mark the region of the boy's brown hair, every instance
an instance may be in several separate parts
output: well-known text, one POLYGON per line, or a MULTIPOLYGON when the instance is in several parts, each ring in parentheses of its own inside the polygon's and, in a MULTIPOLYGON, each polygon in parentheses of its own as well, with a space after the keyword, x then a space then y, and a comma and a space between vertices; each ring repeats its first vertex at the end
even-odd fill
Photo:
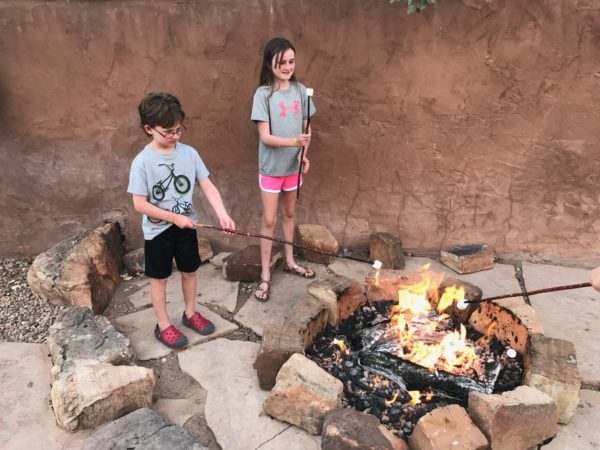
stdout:
POLYGON ((146 124, 152 128, 159 126, 166 129, 171 127, 178 123, 182 125, 185 118, 185 114, 178 99, 174 96, 167 93, 162 92, 158 93, 149 93, 143 98, 138 107, 142 129, 146 124))

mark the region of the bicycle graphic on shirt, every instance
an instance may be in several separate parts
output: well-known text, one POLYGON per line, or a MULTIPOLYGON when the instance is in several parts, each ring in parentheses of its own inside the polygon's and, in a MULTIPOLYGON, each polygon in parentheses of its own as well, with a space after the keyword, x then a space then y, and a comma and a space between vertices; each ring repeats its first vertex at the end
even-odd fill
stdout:
MULTIPOLYGON (((177 214, 190 214, 193 209, 193 204, 181 199, 183 198, 172 197, 176 204, 172 207, 171 211, 177 214)), ((148 219, 151 223, 156 224, 163 222, 161 219, 157 219, 150 216, 148 216, 148 219)))
POLYGON ((159 164, 159 166, 165 166, 169 171, 169 175, 164 179, 160 181, 152 187, 152 195, 155 200, 159 201, 163 200, 171 182, 173 182, 173 186, 178 193, 183 194, 187 193, 190 189, 191 185, 190 180, 184 175, 176 175, 174 172, 174 163, 170 164, 159 164))

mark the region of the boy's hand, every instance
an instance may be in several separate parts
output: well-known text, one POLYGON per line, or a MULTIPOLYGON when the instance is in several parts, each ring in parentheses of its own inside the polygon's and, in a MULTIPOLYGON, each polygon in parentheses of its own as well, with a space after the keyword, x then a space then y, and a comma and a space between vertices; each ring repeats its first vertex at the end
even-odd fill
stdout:
MULTIPOLYGON (((233 220, 226 214, 224 215, 219 217, 219 221, 221 228, 228 230, 235 230, 235 224, 233 220)), ((227 232, 225 231, 226 234, 233 234, 235 233, 227 232)))
POLYGON ((179 214, 175 214, 176 217, 174 219, 172 223, 182 229, 189 228, 195 228, 195 225, 193 221, 187 216, 179 214))
POLYGON ((597 267, 591 271, 590 278, 591 283, 595 290, 600 291, 600 267, 597 267))

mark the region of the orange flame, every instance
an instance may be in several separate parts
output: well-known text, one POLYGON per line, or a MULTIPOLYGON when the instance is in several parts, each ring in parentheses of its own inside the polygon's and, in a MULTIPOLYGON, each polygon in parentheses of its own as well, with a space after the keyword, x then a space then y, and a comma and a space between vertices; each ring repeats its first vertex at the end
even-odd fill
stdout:
POLYGON ((448 319, 448 314, 440 314, 454 304, 464 300, 464 288, 453 286, 445 289, 438 301, 437 292, 444 275, 428 271, 429 264, 419 269, 416 273, 417 282, 398 291, 398 304, 392 308, 391 322, 396 328, 402 348, 399 352, 399 356, 432 370, 443 370, 453 373, 466 373, 478 358, 473 344, 466 340, 466 330, 462 324, 459 331, 446 331, 443 322, 448 319), (438 316, 433 312, 430 300, 436 301, 438 316))
POLYGON ((385 400, 385 404, 389 405, 394 404, 397 399, 398 395, 397 391, 392 398, 393 399, 387 400, 385 400))
POLYGON ((336 339, 338 338, 334 338, 332 342, 332 344, 338 345, 339 349, 346 355, 349 353, 346 344, 341 340, 336 339))
POLYGON ((418 391, 408 391, 409 396, 410 394, 411 400, 407 404, 411 406, 421 403, 420 397, 421 395, 420 391, 416 390, 418 391))

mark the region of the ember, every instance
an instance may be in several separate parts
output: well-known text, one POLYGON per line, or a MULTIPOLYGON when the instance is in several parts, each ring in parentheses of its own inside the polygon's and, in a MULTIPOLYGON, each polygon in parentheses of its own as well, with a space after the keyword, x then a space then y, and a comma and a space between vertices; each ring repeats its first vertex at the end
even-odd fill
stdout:
POLYGON ((398 292, 398 301, 379 301, 364 306, 336 327, 328 326, 317 338, 306 355, 343 382, 345 397, 344 404, 377 416, 382 423, 402 437, 410 435, 419 418, 435 408, 452 404, 466 404, 469 392, 473 391, 489 393, 510 390, 521 384, 523 361, 520 355, 507 354, 507 347, 493 338, 493 323, 485 336, 469 329, 445 313, 449 306, 464 302, 464 293, 460 287, 447 288, 437 299, 437 290, 444 276, 431 273, 425 267, 420 270, 420 281, 398 292))

